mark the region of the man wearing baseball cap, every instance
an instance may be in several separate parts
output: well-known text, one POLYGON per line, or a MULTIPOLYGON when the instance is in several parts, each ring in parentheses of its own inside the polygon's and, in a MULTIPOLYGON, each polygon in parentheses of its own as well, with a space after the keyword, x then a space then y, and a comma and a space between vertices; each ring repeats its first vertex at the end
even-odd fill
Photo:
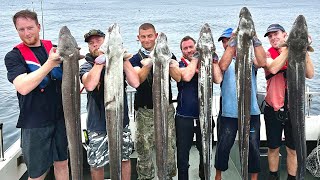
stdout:
POLYGON ((93 29, 92 28, 89 32, 84 35, 85 41, 85 42, 89 42, 90 37, 95 36, 99 37, 103 37, 104 40, 105 35, 101 30, 93 29))
MULTIPOLYGON (((284 130, 286 150, 287 152, 287 164, 288 180, 295 179, 297 168, 297 158, 294 141, 292 133, 292 127, 290 117, 288 114, 289 110, 287 106, 288 99, 287 98, 286 74, 288 54, 288 47, 279 47, 279 45, 285 43, 287 36, 285 29, 280 24, 271 24, 267 29, 264 37, 268 37, 271 46, 266 53, 267 55, 267 59, 265 69, 265 74, 267 82, 266 95, 265 99, 266 105, 264 109, 264 115, 266 130, 268 149, 268 158, 270 174, 269 176, 269 180, 279 180, 278 170, 279 162, 279 150, 282 143, 282 131, 284 130), (282 116, 278 116, 279 112, 281 112, 282 116)), ((314 69, 313 64, 308 53, 306 55, 306 77, 311 79, 314 75, 314 69)))
MULTIPOLYGON (((232 27, 227 29, 225 29, 217 41, 222 41, 222 44, 225 50, 219 62, 219 66, 223 74, 223 80, 220 85, 221 89, 221 108, 220 110, 221 114, 218 119, 218 138, 215 159, 215 165, 216 173, 215 180, 221 180, 222 176, 222 172, 228 169, 229 154, 235 140, 238 128, 238 117, 236 81, 235 67, 236 57, 236 42, 232 27)), ((251 98, 251 110, 249 143, 248 172, 251 176, 251 180, 257 180, 260 169, 260 154, 259 150, 260 144, 260 111, 256 95, 257 91, 256 80, 256 72, 259 67, 264 67, 266 58, 265 52, 260 41, 255 34, 252 40, 255 56, 253 60, 252 71, 251 98)))
POLYGON ((269 36, 267 35, 271 32, 276 32, 280 30, 283 32, 285 32, 285 30, 281 25, 277 24, 271 24, 267 29, 267 31, 264 36, 264 37, 269 36))
MULTIPOLYGON (((106 130, 106 126, 107 126, 105 118, 104 95, 104 85, 105 65, 109 58, 104 53, 104 49, 107 49, 107 42, 105 42, 105 35, 101 30, 93 29, 84 35, 84 40, 88 43, 89 53, 85 56, 86 61, 80 68, 80 78, 87 92, 87 122, 88 138, 87 159, 90 166, 91 174, 92 179, 104 179, 104 166, 109 163, 109 159, 108 140, 106 130)), ((128 108, 127 99, 125 91, 127 83, 124 80, 124 107, 123 130, 122 159, 122 179, 130 179, 131 173, 130 157, 133 146, 133 142, 131 138, 131 133, 128 127, 129 123, 128 108)), ((129 85, 133 87, 139 87, 139 77, 128 60, 132 55, 125 52, 124 57, 123 68, 125 77, 129 85)))

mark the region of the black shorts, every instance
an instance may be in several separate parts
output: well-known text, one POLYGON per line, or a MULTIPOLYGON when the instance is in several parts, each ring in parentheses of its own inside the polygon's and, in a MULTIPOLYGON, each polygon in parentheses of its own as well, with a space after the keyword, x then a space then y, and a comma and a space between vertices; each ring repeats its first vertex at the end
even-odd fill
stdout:
POLYGON ((65 126, 63 122, 59 123, 59 124, 41 128, 24 129, 23 127, 21 130, 21 146, 24 159, 26 164, 29 177, 34 178, 40 177, 42 175, 53 165, 54 161, 63 161, 68 159, 68 146, 65 126))
POLYGON ((295 150, 294 140, 292 132, 292 128, 290 116, 288 116, 288 120, 284 122, 281 121, 276 118, 275 112, 273 108, 269 106, 265 106, 264 111, 264 118, 266 127, 267 143, 269 148, 271 149, 275 149, 281 146, 282 144, 282 132, 284 129, 285 141, 285 145, 289 148, 293 150, 295 150))

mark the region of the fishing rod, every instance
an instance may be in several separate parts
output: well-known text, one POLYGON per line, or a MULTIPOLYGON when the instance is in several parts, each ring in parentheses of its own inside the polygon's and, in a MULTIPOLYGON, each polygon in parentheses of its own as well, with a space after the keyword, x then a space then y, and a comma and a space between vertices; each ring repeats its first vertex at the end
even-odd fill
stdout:
MULTIPOLYGON (((44 39, 44 25, 43 10, 43 0, 40 1, 41 5, 41 18, 42 32, 43 38, 41 39, 44 39)), ((33 2, 32 0, 32 3, 33 11, 36 11, 34 9, 33 2)))
POLYGON ((41 19, 42 26, 43 36, 43 40, 44 38, 44 24, 43 20, 44 22, 43 13, 43 1, 41 0, 41 17, 42 21, 41 19))

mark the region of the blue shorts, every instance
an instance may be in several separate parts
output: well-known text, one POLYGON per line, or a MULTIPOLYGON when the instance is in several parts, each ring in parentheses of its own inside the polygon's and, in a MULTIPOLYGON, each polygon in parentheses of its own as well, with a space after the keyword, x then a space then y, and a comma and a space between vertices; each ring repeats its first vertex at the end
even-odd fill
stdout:
POLYGON ((40 177, 42 175, 53 165, 54 161, 63 161, 68 159, 68 145, 66 132, 65 125, 63 121, 59 121, 56 125, 40 128, 24 129, 23 127, 21 130, 21 146, 24 160, 26 164, 29 177, 34 178, 40 177))
POLYGON ((294 138, 293 138, 291 121, 290 116, 289 114, 288 119, 288 120, 284 122, 277 120, 275 113, 273 108, 269 106, 265 106, 264 112, 264 116, 266 128, 267 142, 269 148, 271 149, 275 149, 281 146, 282 144, 282 132, 284 129, 285 141, 285 145, 289 148, 293 150, 295 150, 294 138))
MULTIPOLYGON (((219 119, 218 134, 218 138, 215 157, 215 169, 222 171, 226 171, 228 168, 228 164, 230 151, 234 143, 236 136, 238 128, 238 118, 230 118, 221 116, 219 119)), ((259 152, 260 144, 260 115, 252 115, 251 118, 250 125, 249 146, 248 173, 256 173, 260 172, 260 150, 259 152)))

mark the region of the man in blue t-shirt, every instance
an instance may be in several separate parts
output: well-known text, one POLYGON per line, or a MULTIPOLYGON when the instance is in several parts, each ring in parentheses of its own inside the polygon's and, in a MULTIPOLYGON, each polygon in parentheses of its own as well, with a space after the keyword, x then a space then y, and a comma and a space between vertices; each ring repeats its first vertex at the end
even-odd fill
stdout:
MULTIPOLYGON (((200 53, 196 53, 196 42, 193 38, 189 36, 185 36, 180 43, 180 48, 182 52, 183 57, 181 57, 181 61, 179 63, 173 61, 170 66, 171 76, 177 81, 178 91, 178 96, 177 100, 178 104, 176 110, 175 122, 176 132, 177 155, 178 175, 178 179, 188 180, 189 156, 190 150, 193 143, 193 137, 196 132, 196 146, 199 152, 200 159, 199 168, 199 178, 204 179, 203 155, 202 148, 202 139, 200 127, 199 116, 198 84, 198 60, 196 55, 200 53)), ((215 60, 214 58, 212 64, 214 72, 213 73, 213 82, 217 84, 221 82, 222 78, 222 74, 219 67, 218 62, 218 58, 215 60)))
POLYGON ((27 167, 28 175, 30 179, 44 179, 50 167, 54 165, 54 173, 56 179, 69 179, 67 141, 62 104, 61 81, 62 71, 60 67, 61 60, 59 54, 55 52, 56 48, 52 48, 52 41, 44 40, 40 40, 39 36, 40 30, 40 26, 36 13, 28 10, 22 10, 13 15, 13 20, 15 27, 22 42, 5 55, 5 60, 8 80, 13 84, 17 92, 20 110, 19 118, 17 124, 17 128, 21 128, 21 146, 24 159, 27 167), (55 78, 54 76, 56 69, 60 78, 55 78))
MULTIPOLYGON (((88 163, 91 168, 91 173, 92 179, 104 179, 104 166, 109 163, 108 139, 106 129, 106 122, 104 100, 104 87, 105 65, 108 60, 101 48, 104 46, 105 34, 99 30, 93 29, 84 35, 85 40, 88 44, 89 52, 85 57, 86 61, 80 68, 80 78, 87 92, 87 111, 88 113, 87 120, 88 140, 89 138, 87 153, 88 163)), ((122 158, 122 179, 130 179, 131 175, 131 171, 130 156, 132 152, 133 144, 131 137, 131 132, 129 128, 129 122, 127 98, 125 90, 126 90, 126 82, 124 81, 125 86, 124 90, 124 104, 123 135, 122 158)), ((128 59, 133 56, 125 52, 123 66, 125 76, 129 85, 135 88, 139 86, 139 78, 128 59)))
MULTIPOLYGON (((228 168, 228 164, 230 151, 234 143, 238 128, 238 111, 236 81, 235 69, 236 41, 229 41, 232 35, 233 28, 228 28, 223 32, 218 41, 221 41, 225 51, 219 63, 220 68, 223 73, 223 80, 221 83, 221 95, 222 97, 221 116, 218 120, 218 138, 215 159, 215 163, 216 173, 215 180, 221 180, 222 176, 222 171, 226 171, 228 168)), ((251 180, 255 180, 258 178, 258 174, 260 170, 260 154, 259 150, 260 144, 260 110, 258 105, 256 96, 257 90, 255 70, 260 67, 265 66, 266 59, 265 52, 259 40, 255 37, 253 41, 255 56, 256 57, 253 61, 252 79, 251 106, 250 134, 249 137, 249 164, 248 170, 251 175, 251 180)))

